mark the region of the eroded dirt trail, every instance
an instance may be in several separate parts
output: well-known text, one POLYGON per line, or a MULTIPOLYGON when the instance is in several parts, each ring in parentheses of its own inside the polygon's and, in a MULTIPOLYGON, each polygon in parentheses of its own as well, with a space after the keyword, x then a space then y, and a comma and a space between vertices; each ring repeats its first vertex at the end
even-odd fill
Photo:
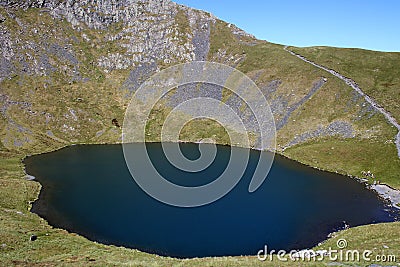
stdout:
POLYGON ((354 80, 343 75, 332 69, 325 67, 305 58, 305 57, 292 51, 288 49, 288 46, 284 46, 284 50, 292 55, 297 57, 305 62, 306 62, 329 73, 342 80, 349 86, 351 87, 358 93, 370 104, 379 112, 384 115, 387 120, 394 126, 397 128, 398 132, 395 142, 397 148, 399 159, 400 157, 400 126, 394 117, 381 106, 374 100, 364 92, 362 90, 354 80))

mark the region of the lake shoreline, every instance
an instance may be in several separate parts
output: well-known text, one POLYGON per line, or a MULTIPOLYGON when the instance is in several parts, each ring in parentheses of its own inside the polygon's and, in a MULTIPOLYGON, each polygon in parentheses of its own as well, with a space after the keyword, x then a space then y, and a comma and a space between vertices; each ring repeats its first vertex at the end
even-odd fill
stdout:
POLYGON ((346 173, 340 173, 336 171, 331 171, 304 163, 295 159, 293 159, 282 153, 277 152, 275 153, 286 158, 317 170, 329 173, 333 173, 349 177, 349 178, 354 179, 361 183, 365 185, 367 189, 372 191, 378 195, 378 197, 390 203, 390 206, 400 210, 400 190, 392 187, 384 183, 373 185, 375 184, 368 183, 368 179, 362 178, 346 173))
MULTIPOLYGON (((368 190, 370 190, 377 194, 379 198, 390 203, 390 206, 400 210, 400 190, 392 187, 384 183, 378 184, 376 185, 368 183, 368 179, 358 177, 347 173, 340 173, 336 171, 332 171, 328 170, 318 167, 310 165, 295 159, 293 159, 282 153, 284 151, 275 151, 274 153, 279 155, 287 159, 301 164, 305 166, 325 172, 329 173, 333 173, 349 177, 356 180, 360 183, 364 184, 368 190)), ((103 142, 101 143, 81 143, 65 145, 58 148, 54 150, 42 152, 26 155, 22 160, 24 170, 25 177, 27 180, 31 180, 36 181, 33 177, 26 172, 24 160, 30 156, 45 154, 57 151, 70 146, 80 145, 84 146, 89 145, 123 145, 123 143, 113 143, 103 142)), ((213 142, 209 142, 202 140, 195 142, 185 141, 179 140, 178 143, 194 143, 198 144, 200 143, 221 145, 222 146, 232 146, 228 144, 221 144, 213 142)), ((247 148, 259 151, 262 151, 256 148, 239 146, 233 145, 234 147, 238 147, 247 148)), ((155 141, 146 141, 146 143, 159 143, 161 142, 155 141)), ((41 187, 38 195, 32 203, 38 199, 40 193, 41 187)))
MULTIPOLYGON (((358 182, 365 185, 365 188, 369 190, 374 192, 379 198, 385 202, 388 206, 400 209, 400 208, 396 205, 400 203, 400 191, 390 187, 390 186, 385 184, 373 185, 369 184, 367 179, 363 179, 358 177, 347 174, 337 173, 339 172, 325 170, 317 167, 308 165, 301 162, 297 160, 292 159, 285 155, 276 151, 275 153, 284 158, 289 160, 300 164, 306 167, 310 167, 317 170, 327 173, 337 174, 349 177, 354 179, 358 182)), ((25 179, 39 183, 39 188, 38 193, 34 200, 29 203, 29 212, 33 213, 49 223, 48 221, 44 219, 36 213, 32 212, 33 203, 39 200, 39 197, 42 190, 42 184, 34 177, 26 172, 26 166, 24 161, 27 157, 37 155, 45 154, 57 151, 67 147, 74 146, 101 145, 122 145, 122 143, 84 143, 80 144, 76 144, 66 145, 56 149, 52 151, 47 151, 42 153, 38 153, 27 155, 22 159, 23 166, 25 175, 25 179)), ((321 243, 325 242, 332 238, 332 235, 328 235, 325 239, 315 246, 316 247, 321 243)), ((347 229, 344 227, 343 229, 339 229, 331 233, 331 234, 340 232, 347 229)), ((181 143, 206 143, 201 141, 199 142, 178 142, 181 143)), ((231 145, 225 144, 220 144, 223 146, 229 146, 231 145)), ((159 142, 146 142, 149 143, 161 143, 159 142)), ((250 148, 254 150, 260 151, 259 149, 250 148)), ((371 225, 370 223, 365 225, 371 225)))
MULTIPOLYGON (((380 210, 385 210, 386 213, 386 207, 388 207, 387 203, 385 202, 380 201, 376 196, 376 194, 367 193, 367 192, 371 190, 364 190, 367 189, 365 186, 356 186, 356 183, 357 185, 359 181, 354 181, 354 179, 352 183, 349 179, 346 183, 346 179, 342 179, 343 176, 339 174, 332 172, 323 171, 323 173, 327 173, 325 175, 317 172, 310 169, 307 172, 306 168, 311 167, 309 166, 301 163, 297 161, 291 159, 286 156, 279 153, 278 153, 276 161, 279 167, 279 162, 282 162, 282 158, 283 159, 289 160, 288 161, 286 166, 290 166, 294 163, 294 167, 290 167, 297 169, 298 167, 303 168, 305 169, 306 173, 315 173, 317 174, 314 179, 314 181, 320 181, 317 183, 321 184, 321 183, 326 185, 321 187, 321 188, 327 187, 331 188, 335 188, 333 187, 329 187, 330 182, 332 178, 328 178, 329 177, 335 177, 336 181, 344 181, 339 183, 343 185, 342 186, 337 188, 343 188, 345 192, 346 191, 350 190, 354 187, 350 185, 351 184, 352 184, 356 187, 353 188, 360 188, 360 194, 356 193, 356 195, 362 196, 365 194, 367 194, 371 196, 369 197, 378 203, 379 201, 381 206, 380 210), (324 180, 317 179, 319 175, 320 179, 321 178, 327 177, 327 179, 327 183, 324 182, 324 180), (347 183, 349 183, 349 187, 347 187, 347 183), (330 174, 334 174, 333 176, 330 174)), ((101 151, 103 150, 101 144, 91 144, 93 145, 97 145, 97 149, 96 146, 91 148, 90 147, 84 148, 89 145, 87 144, 81 144, 79 145, 75 145, 78 147, 72 148, 75 146, 69 146, 69 149, 60 153, 65 157, 66 153, 72 153, 69 151, 82 151, 82 152, 87 150, 90 151, 101 151)), ((36 181, 40 183, 44 181, 45 180, 41 180, 42 174, 34 169, 30 168, 36 165, 32 165, 33 162, 41 162, 41 158, 39 157, 30 161, 32 160, 27 160, 24 162, 26 165, 26 170, 31 172, 30 174, 36 175, 37 177, 36 181)), ((119 155, 118 159, 121 165, 125 164, 123 163, 124 159, 120 154, 118 151, 121 149, 121 143, 117 144, 108 144, 106 145, 111 145, 110 150, 108 149, 105 151, 114 151, 119 155)), ((328 231, 330 232, 323 233, 318 242, 323 242, 329 239, 329 235, 328 237, 327 235, 332 232, 329 231, 338 231, 343 230, 339 222, 339 225, 333 226, 335 227, 328 231)), ((49 216, 48 220, 53 222, 52 223, 56 228, 67 229, 67 231, 75 232, 74 230, 67 228, 63 227, 62 224, 57 227, 57 223, 54 223, 57 221, 53 221, 55 217, 52 220, 49 216)), ((48 215, 46 215, 39 212, 38 213, 37 206, 37 202, 32 204, 31 212, 35 213, 37 215, 42 214, 40 215, 46 216, 48 215)), ((41 194, 45 188, 46 187, 42 187, 37 198, 43 204, 44 204, 49 200, 44 200, 44 203, 43 200, 43 196, 45 196, 41 194)), ((76 161, 78 165, 84 158, 80 158, 81 153, 76 154, 77 157, 73 156, 72 157, 70 156, 66 158, 75 158, 75 163, 76 161)), ((354 207, 360 207, 360 209, 365 208, 370 211, 373 206, 373 205, 368 208, 361 202, 354 207)), ((297 179, 295 180, 281 182, 282 185, 292 185, 294 181, 297 181, 297 179)), ((364 216, 364 219, 360 219, 365 221, 360 225, 365 225, 372 224, 371 221, 365 220, 366 216, 364 216)), ((359 225, 356 221, 352 223, 352 218, 351 220, 350 217, 345 220, 349 221, 351 225, 355 226, 359 225)), ((298 188, 297 189, 295 188, 293 193, 298 194, 302 194, 302 190, 298 188)), ((308 247, 312 247, 317 245, 317 243, 313 244, 309 244, 302 247, 300 248, 308 247)), ((51 155, 48 155, 43 158, 46 159, 50 159, 55 158, 51 155)), ((157 143, 156 147, 157 147, 161 146, 159 142, 148 142, 151 143, 157 143)), ((92 236, 92 238, 85 235, 83 236, 87 238, 90 240, 94 240, 92 236)), ((317 195, 320 187, 316 186, 316 190, 317 195)), ((147 148, 153 149, 156 146, 152 145, 147 148)), ((258 152, 254 152, 260 150, 253 149, 253 153, 260 153, 258 152)), ((196 147, 196 146, 191 145, 192 151, 195 151, 192 149, 196 147)), ((328 207, 332 201, 328 202, 330 203, 325 203, 328 207)), ((338 208, 338 209, 342 209, 340 204, 338 208)), ((311 189, 311 185, 306 187, 311 189)), ((46 183, 43 183, 43 186, 46 186, 46 183)), ((274 175, 270 177, 276 177, 276 175, 274 175)), ((310 238, 310 240, 306 242, 312 242, 310 238)), ((223 149, 227 152, 229 150, 223 149)), ((263 203, 259 201, 258 201, 257 203, 263 203)), ((93 158, 91 157, 84 157, 87 158, 93 158)), ((225 145, 225 147, 230 147, 226 145, 225 145)), ((329 193, 325 195, 330 195, 330 193, 329 193)), ((125 247, 129 248, 129 245, 125 247)), ((161 151, 157 153, 162 153, 161 151)), ((62 218, 62 217, 57 216, 57 217, 62 218)), ((359 192, 357 191, 352 191, 355 192, 359 192)), ((299 176, 299 178, 301 177, 303 176, 299 176)), ((341 200, 344 198, 340 198, 341 200)), ((337 199, 336 196, 335 199, 337 199)), ((292 176, 295 177, 297 176, 292 176)), ((341 191, 340 189, 338 190, 341 191)), ((323 192, 325 191, 320 191, 323 192)), ((327 212, 330 213, 332 212, 327 212)), ((361 218, 363 217, 362 215, 361 218)), ((261 236, 263 235, 258 235, 261 236)), ((305 240, 307 239, 302 239, 305 240)), ((142 250, 145 251, 147 250, 142 250)))
POLYGON ((370 189, 375 191, 379 196, 390 202, 392 207, 399 209, 400 209, 400 191, 395 189, 390 186, 386 184, 374 184, 369 186, 370 189))

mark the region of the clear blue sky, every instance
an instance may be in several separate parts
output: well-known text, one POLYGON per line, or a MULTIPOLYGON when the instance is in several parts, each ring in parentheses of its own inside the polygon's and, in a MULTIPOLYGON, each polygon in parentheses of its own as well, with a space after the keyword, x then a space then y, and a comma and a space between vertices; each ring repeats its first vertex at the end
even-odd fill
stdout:
POLYGON ((281 0, 179 0, 172 0, 178 3, 210 12, 220 19, 232 23, 261 39, 276 43, 298 46, 321 46, 354 47, 382 51, 400 51, 400 0, 317 0, 301 0, 297 1, 281 0))

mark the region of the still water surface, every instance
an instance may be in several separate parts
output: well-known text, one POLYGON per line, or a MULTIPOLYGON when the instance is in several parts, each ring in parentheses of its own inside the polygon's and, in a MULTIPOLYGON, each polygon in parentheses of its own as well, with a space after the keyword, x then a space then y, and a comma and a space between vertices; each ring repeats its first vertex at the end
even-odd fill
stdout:
MULTIPOLYGON (((39 198, 34 204, 32 210, 48 221, 51 225, 74 232, 101 243, 119 245, 157 254, 178 257, 195 257, 233 255, 254 255, 267 244, 269 249, 284 250, 309 248, 324 240, 330 232, 343 228, 345 222, 351 226, 373 223, 393 221, 398 214, 379 199, 375 193, 366 189, 364 185, 350 178, 313 169, 277 155, 269 175, 260 188, 252 194, 247 191, 260 151, 250 151, 250 162, 242 179, 232 191, 221 199, 209 205, 193 208, 178 208, 161 203, 144 193, 131 177, 124 160, 121 145, 80 145, 65 148, 51 153, 25 158, 27 173, 34 175, 43 186, 39 198)), ((181 185, 196 186, 211 182, 222 173, 229 159, 230 151, 229 146, 217 146, 218 150, 216 159, 210 167, 200 173, 188 174, 170 165, 162 153, 161 143, 150 143, 146 145, 156 168, 171 181, 181 185)), ((184 154, 189 158, 196 159, 199 155, 197 144, 180 144, 184 154)))

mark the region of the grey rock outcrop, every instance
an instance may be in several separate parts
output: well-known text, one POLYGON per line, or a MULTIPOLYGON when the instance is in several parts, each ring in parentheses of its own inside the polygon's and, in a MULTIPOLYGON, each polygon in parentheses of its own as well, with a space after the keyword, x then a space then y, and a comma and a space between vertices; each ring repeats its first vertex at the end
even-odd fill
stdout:
MULTIPOLYGON (((293 126, 291 117, 324 86, 326 79, 315 75, 314 84, 309 84, 310 89, 297 91, 293 88, 288 89, 286 75, 275 71, 270 72, 249 52, 250 46, 267 43, 256 39, 234 25, 223 22, 208 13, 183 6, 168 0, 32 0, 24 1, 0 0, 0 82, 8 87, 0 96, 0 113, 11 133, 17 131, 22 135, 13 141, 11 134, 2 139, 5 145, 20 147, 30 142, 31 136, 24 140, 23 135, 35 135, 34 126, 28 131, 19 131, 18 119, 29 121, 33 118, 42 124, 37 131, 54 139, 61 136, 71 142, 84 136, 101 137, 107 135, 108 118, 107 124, 99 122, 107 112, 123 111, 129 98, 146 79, 160 70, 174 64, 200 60, 215 61, 239 68, 247 65, 246 69, 260 87, 261 91, 270 104, 277 130, 283 132, 293 126), (16 108, 24 115, 15 120, 12 113, 16 108), (47 109, 47 105, 55 105, 58 109, 47 109), (105 84, 114 90, 101 88, 105 84), (89 91, 81 94, 81 88, 89 91), (221 27, 226 27, 218 36, 221 27), (43 109, 37 112, 38 106, 43 109)), ((253 113, 243 100, 233 95, 226 95, 222 89, 209 84, 183 86, 164 99, 169 109, 188 99, 201 96, 220 100, 232 107, 243 121, 246 128, 253 133, 260 130, 253 113)), ((335 121, 329 125, 288 137, 291 145, 324 135, 338 135, 348 138, 354 135, 352 124, 342 121, 335 121)), ((371 118, 378 110, 368 100, 356 97, 348 102, 349 110, 356 105, 362 105, 353 115, 351 123, 371 118)), ((334 72, 326 70, 353 86, 357 86, 354 82, 334 72)), ((30 123, 20 123, 25 126, 30 123)))

